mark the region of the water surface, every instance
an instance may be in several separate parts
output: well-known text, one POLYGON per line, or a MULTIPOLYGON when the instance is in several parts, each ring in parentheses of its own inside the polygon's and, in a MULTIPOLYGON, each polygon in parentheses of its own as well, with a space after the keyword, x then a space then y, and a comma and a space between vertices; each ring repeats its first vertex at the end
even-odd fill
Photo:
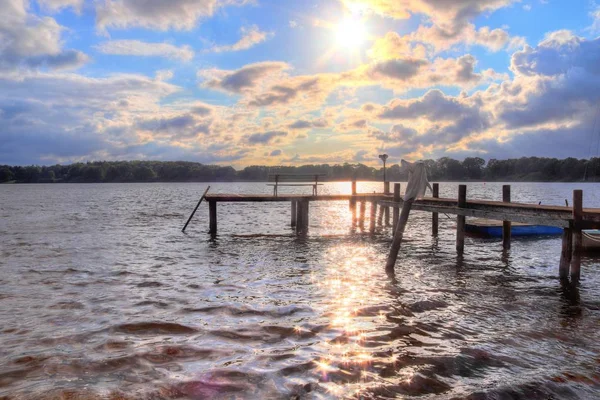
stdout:
MULTIPOLYGON (((588 399, 600 397, 600 299, 598 259, 584 258, 579 289, 562 289, 558 279, 560 238, 514 239, 511 251, 504 255, 500 241, 468 237, 464 257, 455 255, 455 217, 440 215, 440 236, 430 237, 430 214, 413 211, 393 280, 383 272, 392 233, 386 227, 373 236, 352 227, 347 202, 311 203, 309 237, 297 239, 289 225, 290 204, 219 204, 219 236, 213 241, 207 234, 207 205, 202 205, 185 235, 179 231, 207 184, 58 184, 50 185, 0 185, 0 399, 328 399, 332 398, 507 399, 588 399)), ((584 188, 584 206, 600 208, 600 190, 593 184, 512 184, 513 201, 563 205, 574 188, 584 188)), ((211 184, 213 193, 269 193, 262 183, 211 184)), ((470 183, 468 197, 501 200, 501 184, 470 183)), ((324 185, 322 193, 350 192, 350 183, 324 185)), ((441 197, 457 197, 457 183, 441 184, 441 197)), ((362 183, 359 192, 379 190, 380 184, 362 183)), ((308 192, 311 188, 285 188, 286 192, 308 192)))

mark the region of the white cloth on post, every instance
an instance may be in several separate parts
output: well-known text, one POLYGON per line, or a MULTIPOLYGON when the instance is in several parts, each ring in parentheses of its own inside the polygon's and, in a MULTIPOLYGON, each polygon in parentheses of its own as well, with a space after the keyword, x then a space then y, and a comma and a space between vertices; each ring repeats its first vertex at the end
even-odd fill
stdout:
POLYGON ((425 163, 420 161, 413 163, 408 162, 404 160, 401 160, 402 167, 408 169, 409 173, 407 186, 404 197, 404 201, 410 200, 414 200, 418 198, 422 198, 425 194, 427 187, 432 191, 431 185, 428 183, 427 172, 425 163))

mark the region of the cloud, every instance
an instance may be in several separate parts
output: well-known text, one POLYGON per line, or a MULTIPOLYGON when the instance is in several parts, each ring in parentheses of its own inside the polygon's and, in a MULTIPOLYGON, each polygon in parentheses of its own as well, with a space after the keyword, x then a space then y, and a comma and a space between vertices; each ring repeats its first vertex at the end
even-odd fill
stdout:
POLYGON ((230 52, 235 51, 246 50, 256 45, 265 41, 275 35, 271 32, 267 32, 261 31, 255 24, 254 26, 241 28, 242 38, 237 42, 231 45, 214 46, 208 51, 217 52, 230 52))
POLYGON ((251 144, 266 144, 271 142, 278 138, 287 136, 289 134, 283 131, 267 131, 269 132, 256 133, 252 134, 247 137, 247 142, 251 144))
POLYGON ((252 0, 171 0, 167 1, 159 0, 100 0, 96 8, 96 23, 98 30, 103 31, 109 28, 123 29, 131 27, 139 27, 164 31, 169 29, 190 30, 195 27, 199 20, 213 16, 218 9, 225 6, 249 4, 252 0))
POLYGON ((207 87, 237 94, 254 89, 267 78, 282 72, 290 67, 287 63, 281 62, 268 61, 247 65, 236 71, 210 70, 202 70, 198 72, 199 76, 206 79, 203 85, 207 87))
POLYGON ((38 4, 44 9, 50 12, 57 12, 65 8, 69 8, 70 7, 78 13, 80 12, 83 5, 83 0, 37 0, 38 4))
POLYGON ((282 150, 278 149, 277 150, 273 150, 269 155, 272 157, 281 156, 282 154, 282 150))
POLYGON ((0 71, 12 71, 22 68, 32 69, 43 67, 51 69, 70 69, 79 67, 88 61, 88 57, 80 51, 62 49, 61 36, 64 29, 52 17, 39 17, 27 13, 28 2, 24 0, 0 0, 0 43, 0 71))
POLYGON ((135 40, 112 40, 100 44, 96 46, 97 50, 105 54, 118 55, 143 56, 160 57, 189 61, 194 58, 194 53, 190 46, 186 45, 180 47, 166 43, 152 43, 135 40))
POLYGON ((292 130, 303 130, 315 128, 324 128, 329 125, 328 121, 324 118, 320 118, 312 121, 306 120, 298 120, 286 126, 292 130))

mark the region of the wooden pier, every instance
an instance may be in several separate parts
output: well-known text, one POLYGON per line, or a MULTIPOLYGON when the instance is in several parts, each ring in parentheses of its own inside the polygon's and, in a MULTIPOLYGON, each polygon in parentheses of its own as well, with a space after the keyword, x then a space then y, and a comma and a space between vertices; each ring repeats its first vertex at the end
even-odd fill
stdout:
MULTIPOLYGON (((510 185, 503 186, 502 197, 503 201, 494 201, 467 199, 467 185, 459 185, 458 198, 452 199, 439 197, 439 185, 434 183, 432 196, 414 200, 405 212, 403 208, 404 203, 400 195, 400 184, 395 184, 392 194, 388 182, 384 183, 384 193, 356 193, 356 182, 352 182, 352 194, 312 195, 211 194, 204 196, 209 205, 209 233, 215 236, 217 232, 217 204, 224 202, 259 202, 263 203, 284 202, 290 203, 291 216, 290 225, 295 228, 297 234, 302 235, 308 234, 310 203, 316 201, 348 201, 352 217, 352 225, 365 228, 366 205, 370 202, 368 231, 374 234, 377 225, 382 226, 384 218, 389 223, 389 208, 393 210, 392 226, 398 235, 398 223, 406 224, 410 210, 432 212, 432 235, 437 236, 439 229, 439 214, 456 215, 456 247, 458 254, 463 254, 465 246, 465 226, 467 217, 482 218, 492 220, 503 221, 503 233, 502 244, 505 251, 510 250, 512 222, 559 227, 563 228, 562 247, 559 269, 560 279, 569 279, 575 282, 579 281, 582 246, 582 229, 600 229, 600 209, 583 208, 583 193, 580 189, 573 192, 572 207, 528 204, 511 202, 510 185), (357 218, 357 207, 360 213, 357 218), (377 210, 380 216, 377 220, 377 210)), ((401 235, 399 241, 394 241, 388 262, 393 268, 401 241, 401 235)))

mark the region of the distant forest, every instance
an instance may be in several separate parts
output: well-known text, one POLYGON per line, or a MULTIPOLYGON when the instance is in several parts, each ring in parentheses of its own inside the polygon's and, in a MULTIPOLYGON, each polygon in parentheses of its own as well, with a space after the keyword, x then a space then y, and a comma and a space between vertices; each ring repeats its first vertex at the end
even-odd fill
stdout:
MULTIPOLYGON (((294 166, 249 166, 237 171, 231 166, 206 165, 193 162, 129 161, 104 162, 100 161, 65 165, 43 166, 16 166, 0 165, 0 183, 89 183, 112 182, 188 182, 235 181, 266 181, 269 174, 277 173, 308 174, 325 174, 328 181, 368 180, 383 180, 383 167, 374 168, 361 164, 328 165, 330 164, 294 166)), ((437 160, 426 160, 430 181, 454 181, 475 180, 500 181, 600 181, 600 158, 593 158, 589 160, 572 158, 562 159, 529 157, 516 159, 501 160, 491 159, 487 164, 483 158, 469 157, 462 161, 445 157, 437 160)), ((397 163, 387 167, 387 181, 405 181, 407 176, 397 163)))

